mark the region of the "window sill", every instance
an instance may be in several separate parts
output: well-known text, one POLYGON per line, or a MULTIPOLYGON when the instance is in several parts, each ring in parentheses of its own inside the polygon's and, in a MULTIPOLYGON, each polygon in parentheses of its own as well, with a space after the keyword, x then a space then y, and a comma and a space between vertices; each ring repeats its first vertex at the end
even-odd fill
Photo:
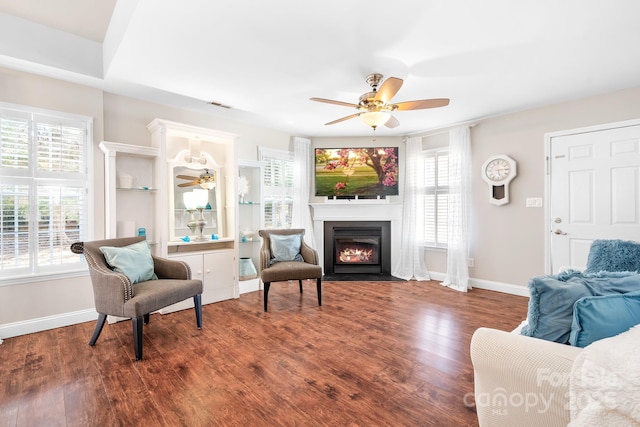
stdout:
POLYGON ((71 271, 62 273, 46 274, 24 276, 2 279, 0 279, 0 287, 25 284, 39 282, 60 280, 77 277, 88 276, 89 274, 88 268, 81 269, 83 270, 71 271))

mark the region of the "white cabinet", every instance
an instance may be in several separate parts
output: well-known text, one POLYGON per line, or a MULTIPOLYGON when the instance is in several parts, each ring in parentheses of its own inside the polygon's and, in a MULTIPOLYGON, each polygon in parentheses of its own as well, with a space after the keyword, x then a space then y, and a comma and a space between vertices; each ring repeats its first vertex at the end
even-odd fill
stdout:
MULTIPOLYGON (((248 257, 257 272, 259 265, 259 253, 261 245, 261 239, 258 234, 258 230, 262 228, 262 207, 261 203, 262 163, 253 161, 238 160, 238 218, 239 262, 246 263, 248 257)), ((260 282, 258 277, 243 276, 242 265, 239 265, 239 294, 260 290, 260 282)))
POLYGON ((149 242, 153 245, 157 238, 158 225, 156 221, 157 202, 158 162, 159 154, 157 148, 103 141, 99 145, 105 156, 105 238, 128 237, 138 235, 139 230, 143 228, 149 242))
MULTIPOLYGON (((235 270, 234 266, 236 261, 235 252, 233 249, 222 249, 209 252, 193 253, 186 255, 171 255, 168 259, 184 261, 190 266, 193 279, 199 279, 203 281, 203 286, 202 303, 207 304, 230 299, 235 297, 235 270)), ((159 310, 164 314, 193 307, 193 300, 189 299, 159 310)))

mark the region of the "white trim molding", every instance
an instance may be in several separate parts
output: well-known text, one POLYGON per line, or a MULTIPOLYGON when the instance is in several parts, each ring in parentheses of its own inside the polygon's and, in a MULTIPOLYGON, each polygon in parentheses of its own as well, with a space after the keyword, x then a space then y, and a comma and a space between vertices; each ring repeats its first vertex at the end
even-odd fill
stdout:
POLYGON ((3 339, 24 335, 76 324, 90 321, 94 321, 98 318, 98 314, 94 308, 89 309, 65 313, 22 321, 0 325, 0 345, 3 339))
MULTIPOLYGON (((506 283, 492 281, 481 279, 470 278, 469 282, 473 289, 474 288, 500 292, 508 294, 526 297, 530 297, 530 295, 528 287, 506 283)), ((432 280, 443 281, 446 275, 445 273, 435 272, 429 271, 432 280)))

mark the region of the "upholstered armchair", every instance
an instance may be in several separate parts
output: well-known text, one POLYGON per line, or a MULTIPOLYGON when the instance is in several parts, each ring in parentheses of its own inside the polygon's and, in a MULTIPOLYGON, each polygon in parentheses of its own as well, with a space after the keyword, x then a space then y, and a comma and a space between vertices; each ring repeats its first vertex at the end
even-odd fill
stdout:
POLYGON ((76 242, 70 247, 74 253, 83 254, 88 264, 94 295, 95 306, 99 316, 89 345, 95 345, 108 315, 132 319, 134 347, 136 360, 142 359, 142 339, 143 321, 148 325, 150 313, 170 305, 192 297, 194 301, 197 327, 202 328, 202 319, 201 296, 203 288, 202 281, 191 279, 191 272, 187 263, 152 256, 144 237, 131 237, 85 242, 76 242))
POLYGON ((321 306, 321 286, 322 270, 319 265, 318 256, 316 250, 306 245, 303 239, 305 229, 265 229, 258 232, 263 239, 260 255, 260 276, 264 286, 264 311, 267 312, 268 302, 268 295, 271 283, 283 281, 298 280, 301 294, 303 291, 302 280, 309 279, 316 279, 318 305, 321 306))

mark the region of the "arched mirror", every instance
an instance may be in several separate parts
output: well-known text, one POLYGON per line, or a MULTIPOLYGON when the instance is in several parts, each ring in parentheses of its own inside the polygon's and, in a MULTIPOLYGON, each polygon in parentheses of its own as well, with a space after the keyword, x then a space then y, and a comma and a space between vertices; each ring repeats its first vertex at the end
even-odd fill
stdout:
POLYGON ((169 208, 170 213, 169 220, 170 241, 176 241, 205 242, 215 240, 220 237, 221 230, 224 230, 220 183, 220 173, 221 167, 210 154, 201 151, 195 155, 189 148, 178 152, 176 156, 168 162, 171 187, 169 202, 169 208))

